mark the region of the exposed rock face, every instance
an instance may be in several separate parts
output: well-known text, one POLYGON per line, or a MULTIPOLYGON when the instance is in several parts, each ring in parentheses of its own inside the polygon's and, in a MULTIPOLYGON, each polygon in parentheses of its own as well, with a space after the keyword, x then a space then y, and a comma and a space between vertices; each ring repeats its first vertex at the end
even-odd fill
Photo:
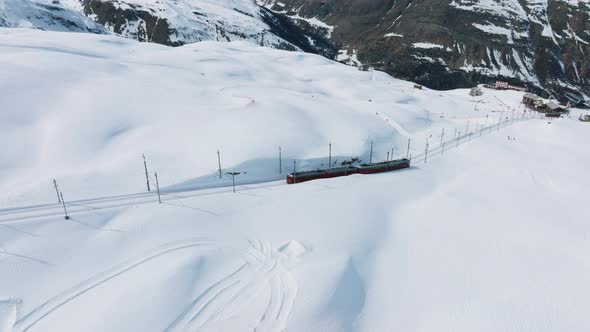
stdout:
POLYGON ((308 52, 317 53, 333 58, 337 51, 326 38, 311 33, 307 33, 286 17, 259 6, 251 0, 229 1, 198 0, 200 1, 178 0, 145 1, 141 0, 81 0, 84 14, 92 18, 115 33, 141 41, 153 42, 171 46, 178 46, 188 43, 206 40, 228 41, 237 40, 249 40, 261 45, 290 50, 302 50, 308 52))
MULTIPOLYGON (((569 86, 578 88, 590 95, 590 0, 354 0, 257 0, 261 5, 291 17, 303 27, 309 27, 310 18, 316 19, 334 28, 324 28, 336 45, 343 45, 340 59, 359 62, 378 69, 384 70, 398 77, 415 81, 437 89, 467 87, 501 77, 514 83, 525 83, 531 87, 544 88, 547 92, 562 91, 569 86)), ((316 24, 316 28, 322 30, 321 26, 316 24)))

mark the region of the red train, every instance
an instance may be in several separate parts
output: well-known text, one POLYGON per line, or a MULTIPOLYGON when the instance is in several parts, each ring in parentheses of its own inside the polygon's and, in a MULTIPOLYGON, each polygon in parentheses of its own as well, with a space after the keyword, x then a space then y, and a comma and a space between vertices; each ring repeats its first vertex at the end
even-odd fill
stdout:
POLYGON ((405 158, 397 160, 359 165, 361 166, 348 166, 342 167, 311 171, 297 172, 288 174, 286 183, 291 184, 304 182, 318 179, 329 178, 351 175, 352 174, 369 174, 385 172, 406 168, 410 167, 410 160, 405 158))

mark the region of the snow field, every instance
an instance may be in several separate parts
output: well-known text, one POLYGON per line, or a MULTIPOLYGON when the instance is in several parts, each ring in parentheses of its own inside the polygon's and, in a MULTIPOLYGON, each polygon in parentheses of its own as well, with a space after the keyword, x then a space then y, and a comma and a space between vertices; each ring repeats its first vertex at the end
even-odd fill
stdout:
POLYGON ((0 29, 0 66, 10 80, 1 80, 0 141, 5 142, 0 160, 0 203, 0 326, 6 331, 158 331, 193 330, 216 331, 353 331, 557 331, 587 330, 588 259, 588 211, 584 207, 590 180, 585 169, 590 157, 582 142, 588 140, 587 124, 571 119, 521 121, 466 143, 406 170, 369 176, 355 175, 288 186, 275 182, 260 185, 261 180, 281 179, 276 158, 279 144, 284 147, 285 168, 294 157, 303 168, 325 165, 328 143, 332 142, 334 159, 355 156, 368 157, 371 139, 374 143, 374 160, 384 160, 388 150, 404 155, 408 137, 412 139, 411 154, 421 154, 427 138, 436 145, 443 127, 448 134, 474 124, 486 124, 519 110, 521 92, 485 90, 483 97, 470 98, 465 90, 444 92, 411 89, 412 85, 377 72, 362 72, 315 56, 260 48, 244 43, 201 43, 176 49, 132 42, 115 37, 0 29), (163 205, 156 204, 154 194, 110 198, 105 196, 142 192, 144 184, 141 155, 145 151, 151 172, 158 171, 166 190, 163 205), (221 149, 223 170, 249 171, 239 179, 237 194, 214 186, 229 182, 216 180, 216 149, 221 149), (60 215, 51 181, 56 176, 69 201, 90 197, 104 197, 73 205, 69 222, 60 215), (16 212, 12 207, 45 203, 51 204, 16 212))
MULTIPOLYGON (((451 120, 435 118, 441 112, 474 116, 472 99, 434 91, 413 91, 409 83, 393 79, 380 72, 360 72, 317 56, 262 48, 243 43, 220 44, 207 42, 175 48, 139 43, 111 36, 64 34, 24 30, 4 29, 0 35, 4 40, 2 59, 7 79, 3 80, 2 117, 3 138, 7 142, 19 142, 7 145, 1 158, 0 186, 5 194, 1 200, 4 206, 54 202, 55 196, 51 179, 57 179, 67 200, 138 192, 144 190, 145 182, 141 154, 146 153, 150 172, 158 171, 162 187, 187 188, 216 185, 217 150, 220 150, 223 170, 235 169, 247 173, 237 179, 245 183, 285 178, 278 171, 278 146, 282 146, 285 171, 292 168, 292 159, 298 159, 301 169, 317 167, 326 161, 328 144, 332 141, 335 160, 359 156, 367 160, 371 140, 375 142, 374 157, 385 161, 387 151, 396 148, 396 155, 406 149, 408 135, 416 140, 416 146, 422 146, 428 131, 451 120)), ((505 107, 489 95, 483 97, 477 117, 505 107)), ((507 92, 500 95, 511 101, 519 99, 520 94, 507 92)), ((222 182, 226 186, 230 180, 226 176, 222 182)))

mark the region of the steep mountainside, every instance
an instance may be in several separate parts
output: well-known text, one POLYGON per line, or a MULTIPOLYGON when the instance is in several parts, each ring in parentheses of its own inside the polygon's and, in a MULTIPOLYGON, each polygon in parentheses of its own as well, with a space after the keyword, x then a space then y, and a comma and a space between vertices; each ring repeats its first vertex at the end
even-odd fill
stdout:
POLYGON ((467 87, 479 82, 485 82, 499 76, 511 81, 544 88, 550 93, 575 86, 590 94, 590 0, 423 0, 258 0, 259 4, 278 12, 289 15, 303 27, 309 27, 310 19, 322 21, 326 28, 316 25, 315 30, 320 29, 330 36, 334 43, 342 47, 340 59, 354 62, 358 61, 368 66, 384 70, 401 78, 414 80, 435 88, 467 87))
POLYGON ((254 42, 260 45, 290 50, 301 50, 334 58, 337 51, 326 38, 310 33, 306 33, 288 18, 258 5, 252 0, 214 1, 210 0, 60 0, 63 5, 79 10, 111 31, 128 38, 172 46, 178 46, 190 43, 207 40, 225 41, 246 40, 254 42))
POLYGON ((107 33, 105 28, 82 15, 77 10, 72 10, 51 2, 36 2, 28 0, 0 0, 0 27, 24 27, 55 31, 69 31, 99 33, 107 33))

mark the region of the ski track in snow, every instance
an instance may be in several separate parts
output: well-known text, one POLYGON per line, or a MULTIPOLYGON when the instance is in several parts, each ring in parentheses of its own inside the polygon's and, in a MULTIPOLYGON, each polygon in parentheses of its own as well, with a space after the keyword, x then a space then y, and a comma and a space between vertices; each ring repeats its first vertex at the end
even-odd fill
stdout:
POLYGON ((201 239, 192 239, 166 244, 161 246, 137 258, 129 260, 94 276, 68 289, 48 300, 17 321, 14 326, 13 331, 18 332, 23 332, 28 330, 33 327, 44 318, 67 303, 100 285, 158 257, 175 251, 198 247, 208 248, 209 243, 201 239))
POLYGON ((408 137, 414 137, 404 128, 399 123, 388 116, 381 113, 377 113, 378 116, 389 125, 392 127, 402 135, 408 137))
POLYGON ((283 263, 283 254, 271 249, 269 244, 258 241, 251 241, 249 251, 244 255, 245 263, 230 274, 216 282, 195 298, 177 318, 170 325, 164 332, 192 330, 203 330, 220 321, 225 317, 230 317, 238 314, 239 310, 252 302, 262 288, 269 287, 271 292, 270 298, 265 310, 258 322, 255 331, 279 331, 284 330, 297 293, 297 283, 283 263))

